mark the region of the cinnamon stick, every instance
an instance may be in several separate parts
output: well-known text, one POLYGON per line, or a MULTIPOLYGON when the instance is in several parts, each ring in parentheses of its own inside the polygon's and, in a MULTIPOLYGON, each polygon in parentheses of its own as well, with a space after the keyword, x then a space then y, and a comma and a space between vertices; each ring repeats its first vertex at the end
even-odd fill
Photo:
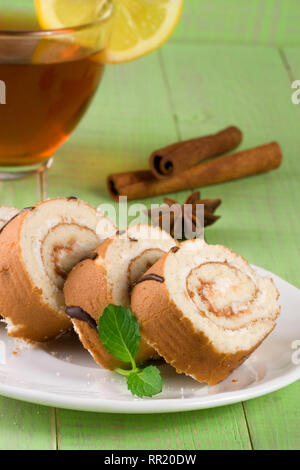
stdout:
POLYGON ((113 199, 118 200, 118 197, 122 195, 126 195, 126 188, 132 187, 136 184, 141 182, 147 185, 147 184, 152 185, 154 178, 151 172, 147 170, 140 170, 142 171, 137 171, 118 173, 113 174, 109 175, 107 180, 108 190, 110 194, 113 199))
POLYGON ((215 134, 176 143, 155 151, 150 155, 150 169, 153 175, 158 179, 162 179, 174 176, 188 169, 209 158, 217 156, 232 150, 239 146, 243 138, 243 134, 237 127, 231 126, 215 134))
POLYGON ((190 189, 233 180, 269 171, 280 166, 282 159, 282 154, 281 149, 278 143, 275 142, 253 148, 205 162, 192 168, 186 170, 180 174, 168 179, 158 180, 154 177, 150 171, 143 171, 113 174, 108 177, 108 188, 111 196, 114 200, 118 200, 119 196, 127 196, 129 200, 145 198, 172 192, 190 189))

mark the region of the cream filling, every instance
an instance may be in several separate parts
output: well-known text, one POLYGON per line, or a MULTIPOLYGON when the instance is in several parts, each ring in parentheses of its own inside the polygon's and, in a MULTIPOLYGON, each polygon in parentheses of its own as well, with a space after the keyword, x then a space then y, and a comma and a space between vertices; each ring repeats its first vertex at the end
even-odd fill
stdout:
POLYGON ((140 279, 140 278, 146 271, 152 267, 154 263, 162 257, 166 253, 162 249, 158 248, 148 248, 140 253, 134 258, 129 262, 128 269, 128 285, 131 286, 140 279))
POLYGON ((218 262, 210 262, 202 264, 191 271, 187 278, 187 290, 192 300, 200 311, 210 313, 214 316, 219 317, 221 316, 230 317, 247 313, 250 313, 251 306, 256 296, 256 285, 250 277, 239 269, 229 265, 218 262))
POLYGON ((59 290, 63 290, 63 286, 68 274, 71 270, 85 255, 99 244, 99 240, 94 231, 85 226, 69 223, 71 224, 60 224, 52 227, 48 232, 41 243, 39 243, 40 253, 40 261, 42 261, 44 269, 48 277, 59 290))

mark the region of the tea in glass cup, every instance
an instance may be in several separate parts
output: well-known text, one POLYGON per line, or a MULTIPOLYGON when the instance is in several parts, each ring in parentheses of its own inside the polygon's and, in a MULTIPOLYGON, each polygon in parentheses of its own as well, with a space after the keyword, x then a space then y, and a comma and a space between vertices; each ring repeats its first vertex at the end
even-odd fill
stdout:
MULTIPOLYGON (((31 11, 28 7, 24 16, 24 29, 22 29, 22 16, 14 14, 9 6, 5 6, 10 2, 0 0, 0 104, 0 155, 1 179, 10 179, 12 170, 16 178, 25 173, 27 169, 32 171, 32 165, 38 166, 48 161, 56 150, 69 136, 84 114, 96 91, 104 71, 104 65, 101 60, 101 54, 105 47, 109 37, 112 12, 112 1, 101 1, 102 8, 94 22, 79 26, 48 31, 38 29, 37 23, 32 22, 33 29, 27 30, 31 15, 35 18, 33 0, 31 11)), ((84 5, 86 0, 78 0, 84 5)))

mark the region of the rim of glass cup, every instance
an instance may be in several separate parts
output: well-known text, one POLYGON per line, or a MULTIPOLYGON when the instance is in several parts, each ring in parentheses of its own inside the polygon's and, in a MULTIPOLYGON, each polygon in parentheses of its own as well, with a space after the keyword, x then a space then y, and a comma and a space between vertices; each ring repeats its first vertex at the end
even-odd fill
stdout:
POLYGON ((105 2, 103 5, 103 13, 95 20, 89 23, 84 24, 71 27, 59 28, 55 29, 35 30, 0 30, 0 37, 39 37, 57 35, 73 34, 82 30, 87 29, 99 23, 105 22, 111 18, 114 9, 114 5, 113 0, 105 0, 105 2))

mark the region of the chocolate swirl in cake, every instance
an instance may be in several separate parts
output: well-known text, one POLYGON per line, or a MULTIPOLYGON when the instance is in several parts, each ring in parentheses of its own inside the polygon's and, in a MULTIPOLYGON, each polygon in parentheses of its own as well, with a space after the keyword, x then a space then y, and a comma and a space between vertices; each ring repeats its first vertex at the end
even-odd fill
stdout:
POLYGON ((81 262, 87 260, 94 260, 98 258, 98 253, 94 252, 90 253, 83 257, 80 261, 81 262))
POLYGON ((146 281, 150 281, 150 280, 162 283, 164 282, 164 278, 154 273, 150 273, 142 277, 137 281, 133 283, 132 288, 136 286, 136 285, 146 281))
POLYGON ((69 317, 73 319, 77 319, 81 321, 83 321, 89 324, 93 329, 97 329, 97 324, 95 320, 85 311, 81 308, 77 306, 73 306, 69 307, 66 307, 65 312, 69 317))
POLYGON ((2 226, 0 230, 0 235, 10 222, 11 222, 17 217, 21 214, 26 211, 31 211, 35 209, 35 206, 30 206, 32 207, 27 207, 23 209, 16 214, 11 218, 2 226))

